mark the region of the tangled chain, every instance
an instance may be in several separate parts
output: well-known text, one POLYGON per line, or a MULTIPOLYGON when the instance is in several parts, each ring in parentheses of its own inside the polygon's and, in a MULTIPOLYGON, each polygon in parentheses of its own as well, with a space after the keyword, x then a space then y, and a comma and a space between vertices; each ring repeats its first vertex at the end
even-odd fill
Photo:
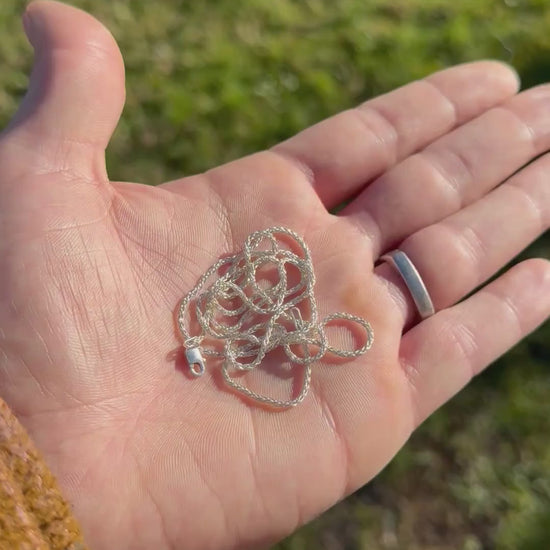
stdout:
POLYGON ((319 321, 313 289, 315 280, 310 253, 303 239, 292 230, 280 226, 252 233, 246 240, 242 252, 219 260, 201 277, 197 284, 180 303, 178 325, 182 335, 191 373, 197 377, 205 372, 203 355, 223 358, 222 374, 227 384, 255 401, 281 408, 294 406, 303 401, 309 389, 311 380, 311 366, 328 352, 344 358, 353 358, 363 354, 372 346, 374 336, 370 324, 362 318, 346 313, 334 313, 319 321), (282 347, 291 362, 306 366, 300 394, 293 399, 285 401, 258 394, 238 382, 230 376, 230 370, 251 371, 260 365, 266 354, 277 347, 282 347), (351 351, 336 349, 328 344, 324 329, 327 324, 337 319, 342 319, 359 324, 366 331, 366 341, 361 348, 351 351), (200 336, 191 336, 186 326, 187 312, 194 298, 196 318, 201 328, 200 336), (261 285, 257 279, 266 268, 276 269, 278 281, 271 286, 261 285), (281 245, 276 235, 287 235, 301 251, 300 255, 281 245), (206 337, 223 341, 223 351, 200 347, 206 337), (288 266, 294 266, 301 275, 297 284, 288 288, 288 266), (291 346, 299 346, 304 356, 299 356, 292 350, 291 346), (215 274, 216 278, 201 294, 202 289, 215 274), (302 311, 308 311, 309 320, 303 320, 302 311))

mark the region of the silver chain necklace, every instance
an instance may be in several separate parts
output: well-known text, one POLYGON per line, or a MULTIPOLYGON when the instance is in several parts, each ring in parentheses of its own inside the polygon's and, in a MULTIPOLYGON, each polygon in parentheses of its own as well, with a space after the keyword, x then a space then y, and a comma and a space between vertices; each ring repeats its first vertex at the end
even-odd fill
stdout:
POLYGON ((205 373, 205 362, 203 355, 222 359, 222 373, 225 381, 230 387, 256 402, 279 408, 293 407, 303 401, 310 388, 312 365, 328 352, 343 358, 354 358, 363 354, 372 346, 374 334, 370 324, 360 317, 345 313, 334 313, 319 321, 314 293, 315 277, 309 250, 303 239, 293 231, 284 227, 274 227, 252 233, 245 241, 242 252, 219 260, 206 271, 195 286, 181 301, 177 322, 182 335, 191 374, 197 377, 205 373), (278 347, 283 348, 290 362, 305 367, 302 389, 296 397, 285 401, 256 393, 230 376, 231 371, 252 371, 260 365, 268 353, 278 347), (366 333, 365 343, 356 350, 340 350, 329 345, 324 328, 333 320, 346 320, 360 325, 366 333), (200 327, 200 334, 192 336, 188 327, 190 320, 189 312, 193 299, 196 319, 200 327), (277 282, 267 287, 258 280, 262 273, 279 276, 277 282), (288 272, 293 266, 300 274, 299 281, 290 288, 288 272), (207 337, 210 341, 223 344, 222 349, 202 346, 207 337), (280 240, 284 235, 299 252, 295 252, 280 240), (300 356, 292 347, 303 350, 300 356), (303 316, 307 310, 307 321, 303 316))

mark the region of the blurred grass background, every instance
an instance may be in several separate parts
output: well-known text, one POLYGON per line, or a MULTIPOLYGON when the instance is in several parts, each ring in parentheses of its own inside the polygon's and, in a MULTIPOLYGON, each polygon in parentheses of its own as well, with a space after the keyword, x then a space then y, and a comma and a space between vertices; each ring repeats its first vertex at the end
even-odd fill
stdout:
MULTIPOLYGON (((339 110, 444 67, 463 61, 492 57, 512 63, 520 73, 524 88, 550 80, 550 0, 202 0, 73 0, 73 4, 88 10, 105 22, 119 42, 126 61, 128 98, 126 109, 107 155, 111 179, 156 183, 202 170, 274 143, 339 110)), ((276 547, 280 550, 380 550, 384 549, 429 550, 545 550, 550 548, 550 326, 548 322, 423 425, 400 454, 376 480, 276 547)), ((31 55, 19 23, 25 0, 2 0, 0 6, 0 123, 5 125, 25 90, 31 55)), ((524 254, 550 257, 550 240, 547 234, 524 254)))

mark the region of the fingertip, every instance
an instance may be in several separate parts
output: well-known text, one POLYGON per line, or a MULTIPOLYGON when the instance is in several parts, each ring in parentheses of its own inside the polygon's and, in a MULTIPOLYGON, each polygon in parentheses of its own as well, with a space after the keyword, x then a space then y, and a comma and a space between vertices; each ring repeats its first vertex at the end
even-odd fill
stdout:
POLYGON ((517 93, 521 87, 521 78, 517 70, 512 65, 500 60, 493 60, 480 61, 484 66, 486 71, 491 75, 494 81, 502 85, 503 89, 507 89, 512 93, 517 93))
POLYGON ((30 44, 34 47, 36 43, 37 31, 32 15, 27 8, 22 16, 22 25, 28 40, 30 44))
POLYGON ((456 114, 457 124, 461 124, 477 116, 514 95, 518 92, 520 84, 517 72, 509 65, 501 61, 487 60, 482 60, 466 63, 436 72, 425 79, 436 87, 447 97, 461 96, 461 102, 455 102, 454 106, 456 114))
POLYGON ((521 262, 513 267, 499 280, 494 283, 495 285, 499 284, 499 291, 501 287, 514 296, 517 304, 517 308, 526 311, 525 315, 533 320, 533 326, 535 326, 544 320, 550 313, 550 260, 542 258, 531 258, 521 262))
POLYGON ((64 3, 53 0, 35 0, 28 4, 22 16, 23 26, 33 46, 46 45, 51 49, 64 48, 72 48, 76 45, 92 46, 97 49, 107 51, 112 55, 115 51, 120 56, 119 50, 114 38, 108 29, 98 20, 90 14, 80 9, 64 3))

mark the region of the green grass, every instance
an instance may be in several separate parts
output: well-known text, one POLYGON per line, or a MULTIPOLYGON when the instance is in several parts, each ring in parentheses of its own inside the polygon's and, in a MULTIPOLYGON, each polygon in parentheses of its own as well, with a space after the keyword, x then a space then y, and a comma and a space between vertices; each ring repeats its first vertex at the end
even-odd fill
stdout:
MULTIPOLYGON (((106 22, 120 44, 126 60, 128 99, 124 114, 107 155, 111 178, 155 184, 184 174, 190 174, 275 143, 323 117, 437 69, 463 61, 491 57, 514 63, 527 87, 550 79, 550 7, 547 0, 272 0, 214 0, 195 2, 179 0, 82 0, 74 1, 106 22)), ((279 545, 278 550, 326 549, 547 550, 550 539, 550 332, 548 323, 427 421, 385 471, 372 483, 279 545)), ((0 124, 8 121, 26 87, 31 55, 17 23, 25 1, 2 0, 0 11, 0 124)), ((532 245, 528 255, 550 256, 549 236, 532 245)))

